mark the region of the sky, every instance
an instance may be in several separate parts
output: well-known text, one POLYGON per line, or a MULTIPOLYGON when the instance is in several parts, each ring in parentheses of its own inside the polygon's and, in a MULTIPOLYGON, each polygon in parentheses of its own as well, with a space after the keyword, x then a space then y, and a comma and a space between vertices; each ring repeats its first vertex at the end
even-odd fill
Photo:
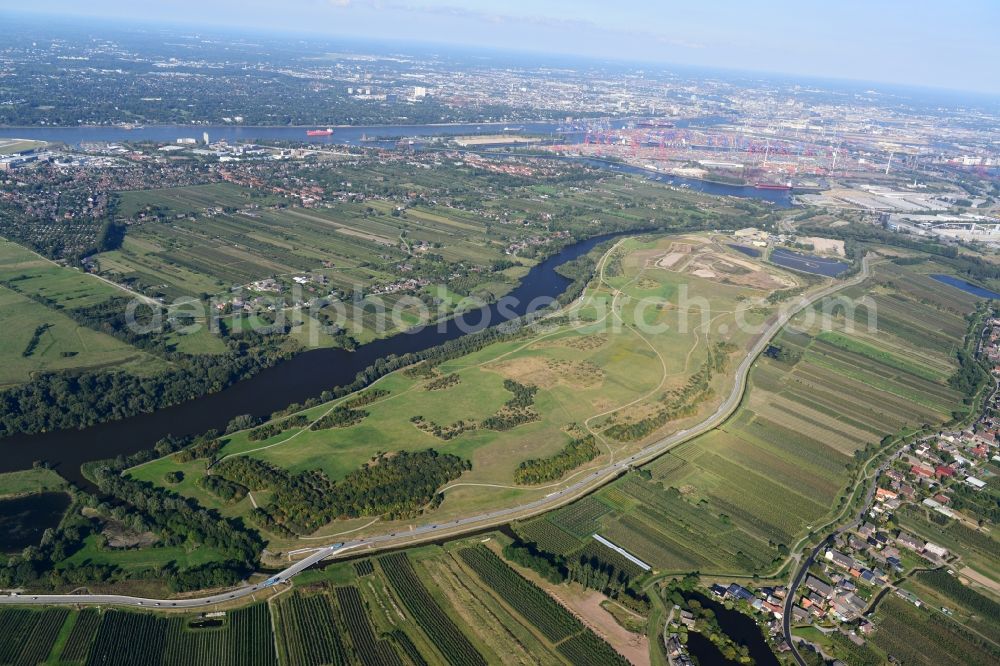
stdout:
POLYGON ((637 0, 245 0, 32 0, 0 0, 0 8, 68 16, 110 17, 128 21, 190 23, 211 27, 253 28, 277 32, 290 31, 406 42, 421 42, 745 70, 956 89, 1000 94, 1000 0, 637 0))

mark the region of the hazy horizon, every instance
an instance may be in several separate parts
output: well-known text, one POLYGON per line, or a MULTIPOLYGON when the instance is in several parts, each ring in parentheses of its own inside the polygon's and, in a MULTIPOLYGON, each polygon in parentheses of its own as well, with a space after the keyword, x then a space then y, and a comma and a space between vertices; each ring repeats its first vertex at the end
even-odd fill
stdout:
POLYGON ((757 8, 715 0, 673 11, 667 3, 623 2, 609 10, 594 1, 530 3, 520 0, 508 2, 502 11, 487 10, 470 1, 412 3, 364 0, 290 0, 278 8, 262 0, 200 2, 177 0, 154 6, 139 6, 119 0, 96 0, 84 8, 66 0, 41 0, 25 10, 20 3, 0 1, 0 9, 26 17, 112 19, 121 24, 166 24, 210 30, 262 31, 382 43, 400 41, 412 45, 560 56, 793 77, 1000 95, 1000 80, 991 67, 1000 60, 1000 45, 989 33, 1000 21, 1000 6, 980 0, 963 0, 945 5, 929 2, 884 2, 876 6, 853 0, 828 7, 802 6, 787 0, 779 0, 757 8))

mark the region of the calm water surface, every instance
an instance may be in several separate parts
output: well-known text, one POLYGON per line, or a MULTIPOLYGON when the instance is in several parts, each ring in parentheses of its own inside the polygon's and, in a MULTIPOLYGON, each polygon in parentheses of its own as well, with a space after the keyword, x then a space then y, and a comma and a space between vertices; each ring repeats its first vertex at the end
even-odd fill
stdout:
MULTIPOLYGON (((765 640, 761 631, 754 619, 736 610, 727 609, 723 603, 702 594, 695 592, 684 595, 688 599, 696 599, 706 608, 711 609, 715 614, 721 629, 738 644, 747 646, 750 656, 755 660, 755 666, 780 666, 779 662, 765 640)), ((699 661, 702 665, 733 662, 706 660, 699 657, 699 661)), ((703 641, 721 658, 721 654, 708 639, 702 637, 703 641)))
POLYGON ((776 265, 804 272, 830 277, 835 277, 841 274, 849 268, 850 264, 837 260, 803 253, 795 252, 782 248, 774 248, 771 253, 769 260, 776 265))
POLYGON ((17 552, 30 545, 38 545, 45 530, 57 526, 70 503, 70 496, 61 492, 47 492, 15 498, 0 500, 0 552, 5 553, 17 552))
POLYGON ((993 299, 1000 299, 1000 294, 990 290, 983 288, 951 275, 937 274, 933 274, 929 277, 939 282, 961 290, 965 292, 982 298, 993 299))

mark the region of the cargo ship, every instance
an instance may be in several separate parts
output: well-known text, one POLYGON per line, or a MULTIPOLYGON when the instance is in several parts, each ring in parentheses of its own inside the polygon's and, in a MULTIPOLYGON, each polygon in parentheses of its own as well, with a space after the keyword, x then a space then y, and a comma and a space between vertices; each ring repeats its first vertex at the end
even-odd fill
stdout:
POLYGON ((768 190, 791 190, 792 188, 791 183, 783 184, 758 182, 754 184, 755 189, 768 190))
POLYGON ((656 119, 649 119, 647 120, 641 120, 636 123, 637 128, 675 128, 675 123, 669 121, 656 119))
POLYGON ((307 136, 328 136, 333 135, 334 131, 330 128, 325 129, 309 130, 306 131, 307 136))

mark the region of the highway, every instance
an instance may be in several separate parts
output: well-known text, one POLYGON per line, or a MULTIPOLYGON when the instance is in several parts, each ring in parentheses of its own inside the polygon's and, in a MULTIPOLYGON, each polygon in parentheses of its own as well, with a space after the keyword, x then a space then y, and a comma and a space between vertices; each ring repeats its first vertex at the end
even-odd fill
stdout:
POLYGON ((0 604, 32 604, 36 605, 93 604, 148 607, 166 609, 201 608, 246 597, 274 584, 284 583, 302 571, 321 561, 338 556, 350 550, 368 550, 390 546, 402 546, 434 538, 457 537, 465 533, 502 524, 516 518, 522 519, 556 508, 593 491, 617 477, 633 465, 642 464, 687 441, 714 428, 731 415, 741 403, 751 367, 775 336, 792 317, 819 300, 863 281, 870 275, 868 256, 862 258, 862 267, 858 274, 847 281, 833 284, 804 299, 778 316, 759 336, 738 367, 731 392, 712 415, 694 427, 676 432, 653 443, 632 455, 589 474, 570 486, 528 503, 447 522, 422 525, 402 533, 389 533, 321 547, 313 554, 295 563, 263 583, 248 585, 215 595, 186 599, 151 599, 121 595, 68 594, 64 595, 0 595, 0 604))

